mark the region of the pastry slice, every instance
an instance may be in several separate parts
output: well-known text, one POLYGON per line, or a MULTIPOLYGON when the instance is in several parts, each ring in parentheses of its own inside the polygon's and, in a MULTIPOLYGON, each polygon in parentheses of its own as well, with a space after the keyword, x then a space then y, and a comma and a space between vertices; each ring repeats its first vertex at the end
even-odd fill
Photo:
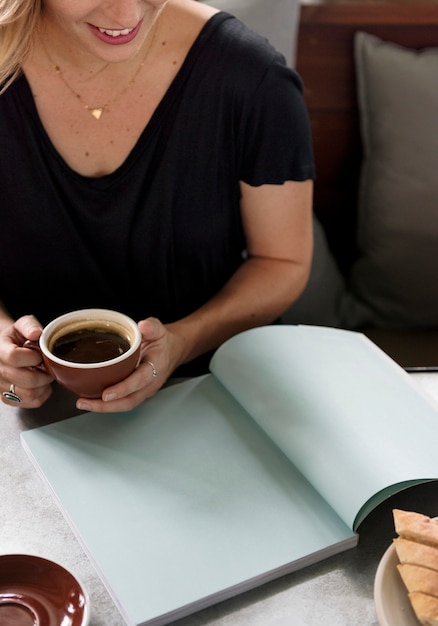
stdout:
POLYGON ((438 548, 401 538, 397 538, 393 540, 399 561, 403 564, 406 563, 416 565, 420 565, 438 571, 438 548))
POLYGON ((403 538, 407 539, 428 545, 438 547, 438 522, 425 515, 419 513, 394 509, 393 511, 394 523, 397 534, 403 538))
POLYGON ((424 626, 438 626, 438 598, 419 592, 414 592, 409 594, 409 598, 416 616, 420 623, 424 626))
POLYGON ((438 572, 418 565, 404 564, 398 564, 397 568, 406 587, 409 593, 418 592, 438 597, 438 572))

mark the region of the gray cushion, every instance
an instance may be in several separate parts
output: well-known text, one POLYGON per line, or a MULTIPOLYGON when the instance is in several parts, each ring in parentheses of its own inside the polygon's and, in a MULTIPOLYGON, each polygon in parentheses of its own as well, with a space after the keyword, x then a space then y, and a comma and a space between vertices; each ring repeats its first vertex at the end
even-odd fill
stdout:
POLYGON ((357 33, 355 39, 356 68, 362 133, 365 152, 360 187, 358 237, 361 254, 352 271, 350 289, 353 295, 366 310, 367 323, 389 328, 429 327, 438 326, 438 48, 415 51, 403 48, 365 33, 357 33))

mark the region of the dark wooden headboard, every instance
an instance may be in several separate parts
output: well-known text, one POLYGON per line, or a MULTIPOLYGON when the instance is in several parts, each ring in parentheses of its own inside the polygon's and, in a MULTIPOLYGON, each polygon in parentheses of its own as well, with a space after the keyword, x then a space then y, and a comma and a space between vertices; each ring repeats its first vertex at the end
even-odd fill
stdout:
POLYGON ((356 252, 355 233, 358 182, 362 155, 356 95, 353 43, 354 32, 361 30, 410 48, 438 47, 438 0, 378 1, 357 0, 310 2, 302 0, 296 58, 296 67, 304 82, 306 103, 310 114, 317 171, 317 179, 315 183, 314 209, 326 231, 330 246, 342 269, 347 271, 356 252))

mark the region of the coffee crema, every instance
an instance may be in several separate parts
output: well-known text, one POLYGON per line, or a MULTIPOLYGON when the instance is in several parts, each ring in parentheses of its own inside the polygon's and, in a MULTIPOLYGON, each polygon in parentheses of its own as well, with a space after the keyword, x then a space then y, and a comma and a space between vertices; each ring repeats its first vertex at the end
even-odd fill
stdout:
POLYGON ((58 337, 51 348, 52 353, 57 357, 70 362, 79 363, 96 363, 110 360, 118 357, 129 350, 131 345, 128 339, 114 330, 102 327, 91 327, 81 328, 66 333, 58 337))

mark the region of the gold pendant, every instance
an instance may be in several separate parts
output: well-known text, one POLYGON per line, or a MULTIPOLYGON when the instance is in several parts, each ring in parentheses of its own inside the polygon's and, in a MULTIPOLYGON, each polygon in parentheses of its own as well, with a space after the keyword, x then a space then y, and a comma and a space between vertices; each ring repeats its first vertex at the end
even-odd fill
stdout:
POLYGON ((104 108, 100 107, 102 108, 98 108, 90 109, 90 111, 93 117, 97 120, 99 120, 101 117, 104 111, 104 108))

